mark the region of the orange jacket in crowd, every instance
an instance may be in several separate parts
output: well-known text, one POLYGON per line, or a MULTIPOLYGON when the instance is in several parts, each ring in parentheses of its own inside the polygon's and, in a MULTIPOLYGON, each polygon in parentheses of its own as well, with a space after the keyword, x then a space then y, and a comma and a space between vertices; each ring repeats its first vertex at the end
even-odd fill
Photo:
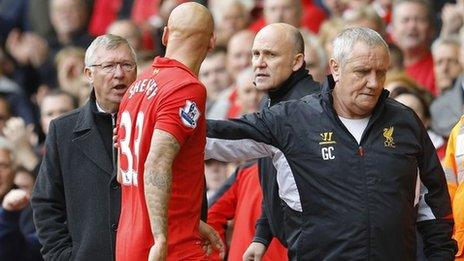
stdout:
POLYGON ((456 255, 456 260, 464 260, 463 248, 464 246, 464 175, 464 116, 460 120, 451 131, 445 156, 443 160, 443 167, 445 171, 449 191, 452 203, 453 213, 455 225, 453 238, 458 242, 458 252, 456 255))

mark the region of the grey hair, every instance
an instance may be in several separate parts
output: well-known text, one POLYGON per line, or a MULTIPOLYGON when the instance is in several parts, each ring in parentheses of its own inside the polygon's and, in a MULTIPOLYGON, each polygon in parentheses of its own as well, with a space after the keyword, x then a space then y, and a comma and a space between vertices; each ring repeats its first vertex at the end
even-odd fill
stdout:
POLYGON ((122 45, 128 46, 131 52, 131 55, 135 63, 137 62, 137 57, 134 49, 125 38, 111 34, 106 34, 96 37, 92 42, 87 49, 85 55, 85 67, 89 68, 94 62, 95 57, 94 56, 96 51, 100 48, 104 48, 107 50, 112 50, 117 48, 122 45))
POLYGON ((436 49, 442 45, 453 45, 457 47, 458 48, 460 48, 461 41, 460 41, 459 37, 455 36, 449 36, 445 37, 440 37, 435 40, 432 45, 431 49, 434 56, 436 55, 438 50, 436 49))
POLYGON ((335 38, 332 43, 333 45, 333 58, 338 61, 342 66, 349 57, 353 50, 354 45, 359 42, 365 43, 370 47, 383 46, 388 53, 389 51, 388 45, 380 35, 380 34, 373 30, 368 28, 362 27, 353 27, 342 30, 335 38))

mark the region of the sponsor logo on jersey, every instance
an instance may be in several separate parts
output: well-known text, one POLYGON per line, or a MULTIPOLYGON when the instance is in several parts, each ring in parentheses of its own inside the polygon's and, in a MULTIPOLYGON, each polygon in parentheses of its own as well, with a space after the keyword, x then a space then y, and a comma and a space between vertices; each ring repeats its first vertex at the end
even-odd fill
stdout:
POLYGON ((393 136, 394 132, 394 128, 395 127, 391 126, 388 128, 384 128, 383 130, 384 142, 384 146, 387 147, 391 148, 395 148, 395 144, 393 136))
POLYGON ((182 123, 186 126, 190 128, 195 128, 197 125, 197 121, 200 116, 200 112, 197 106, 193 101, 187 100, 185 105, 184 107, 179 109, 179 112, 182 123))

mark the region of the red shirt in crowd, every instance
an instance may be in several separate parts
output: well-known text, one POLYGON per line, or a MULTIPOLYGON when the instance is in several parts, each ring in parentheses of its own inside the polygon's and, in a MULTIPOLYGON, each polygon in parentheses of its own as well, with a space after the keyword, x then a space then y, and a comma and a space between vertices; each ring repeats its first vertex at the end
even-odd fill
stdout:
MULTIPOLYGON (((225 240, 225 231, 228 220, 234 220, 233 231, 229 249, 228 260, 241 260, 244 253, 252 241, 255 231, 255 225, 257 220, 261 214, 262 195, 260 187, 258 169, 258 163, 253 164, 238 171, 235 182, 232 185, 210 208, 208 212, 208 223, 219 232, 222 239, 225 240)), ((288 260, 287 255, 287 250, 278 240, 274 238, 268 248, 262 260, 266 261, 283 260, 288 260)))
POLYGON ((121 103, 118 116, 118 139, 120 150, 119 156, 120 170, 122 174, 122 204, 116 243, 116 260, 147 260, 150 247, 154 244, 144 193, 144 166, 150 147, 152 134, 155 129, 166 131, 175 137, 181 146, 172 168, 172 179, 171 196, 168 209, 168 260, 205 260, 198 229, 204 188, 204 150, 206 139, 206 125, 204 116, 206 96, 206 90, 196 77, 186 66, 175 60, 156 57, 153 63, 153 73, 150 77, 137 80, 127 91, 121 103))
POLYGON ((408 75, 410 76, 423 86, 435 96, 438 94, 435 85, 435 80, 433 66, 433 57, 430 51, 425 57, 417 62, 405 68, 408 75))

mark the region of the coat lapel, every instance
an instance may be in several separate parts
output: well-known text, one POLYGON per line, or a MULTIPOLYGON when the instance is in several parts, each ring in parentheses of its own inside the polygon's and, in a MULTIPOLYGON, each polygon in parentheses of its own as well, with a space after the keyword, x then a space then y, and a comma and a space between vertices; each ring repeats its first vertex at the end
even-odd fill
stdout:
POLYGON ((108 175, 112 176, 113 172, 113 167, 112 162, 110 156, 106 152, 102 139, 100 132, 98 130, 94 120, 94 116, 91 109, 91 102, 96 102, 93 100, 91 98, 83 108, 78 117, 74 131, 74 137, 73 141, 76 145, 90 161, 97 165, 100 168, 105 171, 108 175))

